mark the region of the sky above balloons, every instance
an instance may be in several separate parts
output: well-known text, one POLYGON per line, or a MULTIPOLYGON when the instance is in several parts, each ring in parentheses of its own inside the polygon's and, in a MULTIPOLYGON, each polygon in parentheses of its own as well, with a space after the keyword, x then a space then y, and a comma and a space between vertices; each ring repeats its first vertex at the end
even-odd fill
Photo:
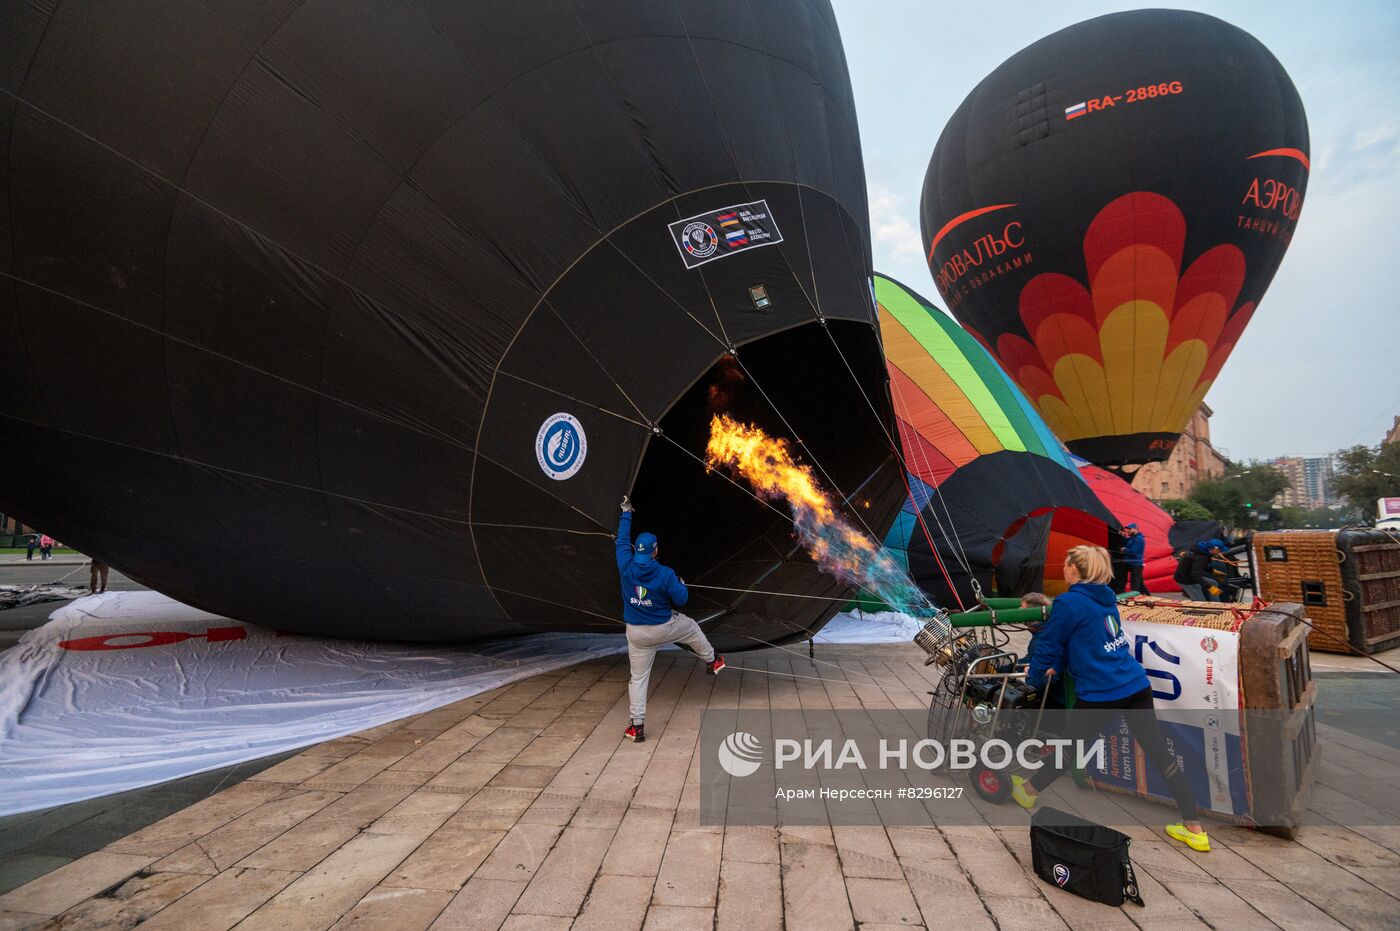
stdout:
MULTIPOLYGON (((1234 0, 1218 3, 1174 3, 1170 5, 1215 15, 1255 35, 1277 56, 1299 89, 1310 123, 1312 171, 1297 234, 1248 329, 1207 396, 1213 443, 1235 459, 1322 455, 1342 447, 1378 443, 1400 408, 1400 302, 1391 290, 1400 274, 1395 215, 1400 211, 1400 16, 1400 3, 1386 0, 1321 4, 1296 0, 1234 0)), ((950 2, 946 0, 834 0, 856 97, 869 191, 875 267, 933 299, 937 293, 922 255, 917 207, 928 160, 946 122, 971 89, 1006 58, 1045 35, 1094 16, 1148 5, 1095 2, 950 2)))

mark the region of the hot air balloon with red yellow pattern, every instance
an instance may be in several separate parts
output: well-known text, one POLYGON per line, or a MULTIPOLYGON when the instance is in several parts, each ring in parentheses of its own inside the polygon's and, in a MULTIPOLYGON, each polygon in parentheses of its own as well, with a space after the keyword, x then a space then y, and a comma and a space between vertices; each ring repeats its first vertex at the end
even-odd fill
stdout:
POLYGON ((941 135, 926 176, 921 207, 924 243, 940 294, 958 320, 992 352, 1071 451, 1101 466, 1122 467, 1166 459, 1190 417, 1203 400, 1265 293, 1296 229, 1310 170, 1307 123, 1299 95, 1278 60, 1251 35, 1214 17, 1185 11, 1146 10, 1100 16, 1050 35, 1009 58, 970 93, 941 135))

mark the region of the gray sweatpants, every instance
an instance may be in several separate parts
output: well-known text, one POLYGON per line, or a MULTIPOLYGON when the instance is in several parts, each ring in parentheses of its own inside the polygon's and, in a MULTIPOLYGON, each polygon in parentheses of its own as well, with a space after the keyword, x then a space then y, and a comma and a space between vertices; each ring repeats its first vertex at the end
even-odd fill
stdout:
POLYGON ((626 629, 631 674, 629 684, 630 717, 634 723, 644 722, 650 674, 656 653, 660 647, 679 642, 691 648, 706 663, 715 660, 715 651, 694 619, 674 611, 671 620, 659 625, 628 624, 626 629))

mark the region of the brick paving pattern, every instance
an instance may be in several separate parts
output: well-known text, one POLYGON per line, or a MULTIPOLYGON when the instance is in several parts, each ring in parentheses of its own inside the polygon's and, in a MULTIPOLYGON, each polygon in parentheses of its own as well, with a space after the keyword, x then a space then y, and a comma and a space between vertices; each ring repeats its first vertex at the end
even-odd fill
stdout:
POLYGON ((697 750, 701 713, 710 708, 923 708, 930 679, 912 645, 823 647, 819 666, 790 651, 770 650, 737 656, 723 675, 709 678, 691 657, 658 656, 644 744, 625 742, 627 664, 619 656, 536 677, 405 720, 319 745, 0 897, 0 930, 33 928, 252 929, 694 929, 1069 928, 1392 928, 1400 926, 1400 827, 1342 827, 1400 817, 1390 766, 1400 763, 1400 749, 1323 726, 1325 750, 1312 802, 1319 819, 1293 842, 1239 828, 1211 825, 1213 852, 1195 856, 1160 835, 1165 808, 1138 819, 1108 795, 1064 792, 1086 815, 1110 805, 1127 828, 1147 907, 1108 908, 1071 896, 1032 877, 1025 827, 726 827, 700 824, 697 750))

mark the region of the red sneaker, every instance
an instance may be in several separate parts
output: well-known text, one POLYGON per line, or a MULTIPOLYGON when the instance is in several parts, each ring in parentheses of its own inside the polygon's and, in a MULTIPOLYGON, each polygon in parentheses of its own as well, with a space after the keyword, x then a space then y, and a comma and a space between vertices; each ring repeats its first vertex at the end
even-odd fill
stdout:
POLYGON ((629 740, 636 742, 644 742, 645 738, 644 733, 644 724, 632 723, 626 729, 624 733, 624 737, 629 740))
POLYGON ((716 658, 711 662, 707 664, 707 672, 711 675, 716 675, 727 666, 724 657, 716 654, 716 658))

